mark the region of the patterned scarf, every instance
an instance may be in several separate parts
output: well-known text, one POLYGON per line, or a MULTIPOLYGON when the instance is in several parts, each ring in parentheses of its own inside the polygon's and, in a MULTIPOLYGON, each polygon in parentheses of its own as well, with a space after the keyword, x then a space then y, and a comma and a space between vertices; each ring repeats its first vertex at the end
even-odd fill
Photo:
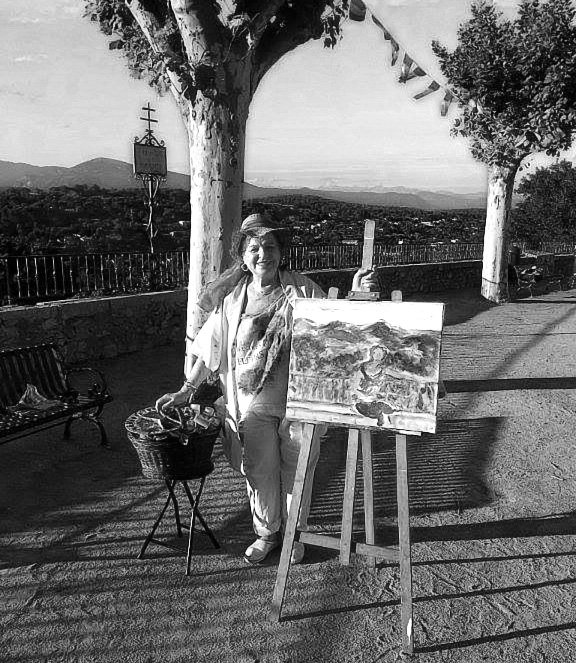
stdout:
POLYGON ((245 392, 256 396, 262 389, 267 379, 275 369, 284 352, 288 352, 290 348, 292 320, 292 306, 284 294, 266 329, 262 342, 263 348, 266 352, 266 361, 258 370, 253 372, 238 385, 245 392))

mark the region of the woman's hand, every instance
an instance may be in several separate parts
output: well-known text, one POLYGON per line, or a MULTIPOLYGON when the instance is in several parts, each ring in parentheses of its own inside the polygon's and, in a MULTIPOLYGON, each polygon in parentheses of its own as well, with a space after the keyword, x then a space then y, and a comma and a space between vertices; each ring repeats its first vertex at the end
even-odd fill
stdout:
POLYGON ((354 274, 352 285, 352 291, 374 292, 378 292, 380 289, 378 278, 373 269, 361 268, 354 274))
POLYGON ((190 373, 179 391, 165 394, 158 399, 155 404, 156 410, 161 413, 165 410, 187 404, 192 393, 195 392, 197 386, 208 376, 209 372, 201 358, 197 357, 192 368, 190 373))
POLYGON ((180 391, 167 393, 162 396, 156 401, 155 406, 156 410, 161 413, 165 410, 169 410, 187 403, 190 393, 191 392, 187 391, 180 391))

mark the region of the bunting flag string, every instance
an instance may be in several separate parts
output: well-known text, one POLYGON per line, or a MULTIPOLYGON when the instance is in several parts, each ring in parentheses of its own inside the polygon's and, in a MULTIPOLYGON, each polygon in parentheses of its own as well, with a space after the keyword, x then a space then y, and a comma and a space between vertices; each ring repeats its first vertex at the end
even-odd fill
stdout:
POLYGON ((442 103, 441 108, 441 116, 444 117, 447 113, 450 106, 455 97, 449 90, 446 90, 442 103))
POLYGON ((401 73, 399 79, 399 83, 405 83, 415 77, 427 76, 427 73, 405 52, 401 68, 401 73), (414 64, 414 69, 411 68, 414 64))
POLYGON ((423 91, 417 94, 413 97, 416 101, 440 89, 440 84, 433 80, 432 80, 428 87, 423 91))
POLYGON ((393 37, 390 33, 374 15, 372 15, 372 19, 375 24, 379 27, 383 34, 385 40, 390 41, 391 46, 392 50, 391 61, 391 65, 395 66, 399 56, 400 51, 400 47, 397 41, 393 37))
MULTIPOLYGON (((395 66, 402 50, 403 54, 399 79, 399 82, 403 84, 415 78, 429 76, 427 72, 414 60, 393 36, 390 32, 365 4, 362 0, 351 0, 350 5, 349 17, 356 21, 364 21, 367 11, 370 11, 372 21, 381 31, 385 40, 391 43, 391 67, 395 66)), ((430 76, 431 81, 427 88, 413 96, 414 100, 419 100, 439 90, 443 90, 444 94, 440 110, 441 116, 445 117, 451 104, 455 100, 465 103, 451 90, 439 83, 430 76)), ((471 99, 468 103, 482 113, 482 108, 479 102, 471 99)))

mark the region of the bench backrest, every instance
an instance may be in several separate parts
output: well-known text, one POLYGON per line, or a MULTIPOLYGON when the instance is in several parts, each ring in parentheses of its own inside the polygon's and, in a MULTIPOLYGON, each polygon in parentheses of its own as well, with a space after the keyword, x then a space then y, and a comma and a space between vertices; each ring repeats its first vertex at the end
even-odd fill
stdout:
POLYGON ((56 348, 53 344, 44 344, 35 346, 0 351, 0 406, 7 406, 16 404, 20 399, 29 383, 35 386, 42 395, 48 398, 52 398, 67 393, 69 389, 64 369, 56 348))

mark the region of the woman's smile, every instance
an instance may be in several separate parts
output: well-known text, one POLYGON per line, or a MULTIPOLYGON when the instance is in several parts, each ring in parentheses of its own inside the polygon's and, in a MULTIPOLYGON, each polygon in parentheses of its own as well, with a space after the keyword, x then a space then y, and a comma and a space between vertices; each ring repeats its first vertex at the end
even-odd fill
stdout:
POLYGON ((281 256, 280 247, 277 240, 271 232, 260 237, 254 237, 250 238, 243 255, 243 260, 249 271, 260 279, 264 278, 269 279, 276 276, 280 264, 281 256))

